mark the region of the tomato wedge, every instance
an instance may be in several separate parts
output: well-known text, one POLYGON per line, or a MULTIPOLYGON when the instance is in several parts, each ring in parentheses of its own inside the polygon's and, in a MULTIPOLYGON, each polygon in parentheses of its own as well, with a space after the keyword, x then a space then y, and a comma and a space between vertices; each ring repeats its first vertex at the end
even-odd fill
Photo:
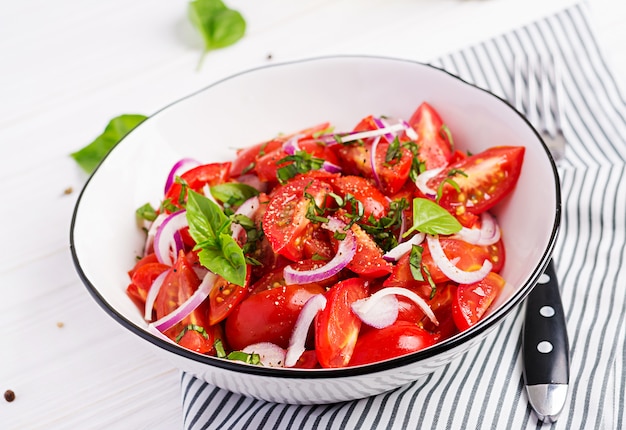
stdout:
POLYGON ((402 321, 398 321, 393 324, 382 329, 376 330, 371 330, 359 337, 357 341, 349 364, 352 366, 363 365, 397 357, 421 350, 436 343, 436 337, 432 334, 424 329, 413 323, 402 321))
POLYGON ((468 212, 476 215, 490 209, 510 193, 515 186, 520 175, 524 156, 525 148, 520 146, 502 146, 491 148, 450 165, 439 174, 428 181, 428 186, 435 190, 442 186, 442 193, 439 204, 448 210, 454 215, 462 215, 468 212), (459 191, 448 181, 453 180, 458 187, 459 191))
MULTIPOLYGON (((166 275, 155 301, 156 318, 159 319, 171 313, 176 309, 195 292, 201 282, 184 253, 181 251, 175 263, 166 275)), ((192 334, 187 337, 188 345, 192 346, 194 351, 201 353, 207 353, 213 350, 215 338, 206 318, 208 302, 205 301, 178 324, 163 333, 176 342, 183 340, 179 336, 185 336, 188 331, 198 332, 200 337, 192 334)))
MULTIPOLYGON (((352 260, 348 263, 347 268, 356 274, 369 279, 379 278, 390 274, 393 270, 393 265, 383 258, 383 252, 370 235, 357 224, 352 224, 351 229, 357 243, 357 251, 352 260)), ((336 247, 338 247, 338 240, 333 238, 336 247)))
MULTIPOLYGON (((192 169, 182 174, 181 179, 187 184, 189 188, 197 192, 201 193, 205 185, 212 186, 227 182, 230 175, 231 162, 225 162, 223 163, 212 163, 199 166, 192 169)), ((174 182, 165 194, 164 200, 168 200, 177 207, 181 208, 186 200, 186 193, 183 195, 182 187, 180 183, 174 182)))
POLYGON ((368 289, 366 282, 359 278, 350 278, 334 285, 326 294, 327 303, 325 308, 316 315, 315 322, 315 338, 317 357, 321 366, 327 368, 335 368, 347 366, 350 361, 357 339, 361 325, 361 320, 352 312, 351 305, 357 300, 367 297, 368 289))
POLYGON ((272 195, 263 218, 263 230, 274 251, 293 261, 298 261, 302 259, 303 241, 303 234, 311 222, 307 217, 307 212, 312 202, 305 194, 312 196, 317 205, 322 205, 328 193, 332 191, 330 185, 316 179, 305 177, 298 177, 278 188, 272 195))
POLYGON ((408 121, 410 125, 414 128, 418 135, 417 146, 418 144, 418 159, 425 164, 426 170, 442 167, 448 164, 452 156, 452 146, 443 130, 444 124, 437 111, 425 101, 417 109, 408 121))
POLYGON ((291 285, 262 290, 249 296, 238 305, 226 319, 225 331, 230 347, 236 350, 240 350, 251 344, 262 342, 271 342, 283 348, 287 348, 297 318, 303 306, 312 295, 325 293, 323 287, 313 284, 305 285, 291 285))
POLYGON ((248 288, 251 273, 250 266, 248 266, 246 276, 246 286, 240 286, 226 281, 223 277, 219 276, 209 294, 209 324, 212 326, 222 321, 232 312, 236 305, 246 298, 250 292, 248 288))
MULTIPOLYGON (((387 214, 389 207, 389 203, 384 194, 380 191, 368 180, 359 176, 349 175, 335 178, 330 181, 334 189, 337 194, 344 198, 348 195, 351 195, 363 205, 363 220, 367 221, 371 215, 378 220, 387 214)), ((349 202, 345 208, 350 214, 356 211, 349 202)))
POLYGON ((453 303, 452 310, 452 315, 455 323, 459 330, 463 331, 469 328, 478 322, 483 316, 493 301, 500 293, 503 289, 505 285, 505 280, 499 275, 491 271, 483 280, 472 284, 462 284, 458 286, 456 297, 453 303))

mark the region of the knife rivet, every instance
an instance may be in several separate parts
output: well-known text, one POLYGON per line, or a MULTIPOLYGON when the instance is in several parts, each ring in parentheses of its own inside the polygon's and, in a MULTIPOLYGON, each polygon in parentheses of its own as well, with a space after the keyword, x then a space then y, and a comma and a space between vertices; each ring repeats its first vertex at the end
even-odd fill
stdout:
POLYGON ((555 311, 553 307, 549 306, 542 306, 539 311, 540 315, 541 315, 544 317, 549 318, 555 315, 555 311))
POLYGON ((550 276, 545 273, 543 273, 540 277, 538 281, 539 284, 545 284, 549 282, 551 278, 550 277, 550 276))
POLYGON ((550 342, 546 341, 542 341, 537 344, 537 350, 541 353, 542 353, 546 354, 551 352, 553 348, 553 346, 550 342))

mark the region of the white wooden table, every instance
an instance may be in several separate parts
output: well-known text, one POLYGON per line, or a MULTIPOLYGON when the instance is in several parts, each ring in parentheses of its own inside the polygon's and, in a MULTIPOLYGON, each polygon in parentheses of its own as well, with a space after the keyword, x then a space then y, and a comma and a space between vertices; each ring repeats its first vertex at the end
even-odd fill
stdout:
MULTIPOLYGON (((87 144, 101 132, 109 119, 123 113, 141 113, 149 115, 165 105, 234 72, 264 64, 327 54, 352 53, 394 56, 425 61, 504 32, 569 6, 573 0, 310 0, 306 2, 271 0, 260 2, 233 0, 226 2, 243 13, 248 23, 247 36, 234 46, 208 55, 201 70, 196 69, 202 45, 186 18, 186 0, 112 0, 6 1, 0 2, 0 179, 3 189, 0 257, 0 342, 0 393, 12 389, 17 397, 12 403, 0 398, 0 429, 60 428, 129 428, 173 429, 182 427, 179 371, 154 356, 145 345, 108 317, 91 298, 75 273, 69 250, 69 224, 76 198, 87 177, 67 154, 87 144)), ((588 0, 598 36, 616 76, 626 82, 626 8, 611 0, 588 0)))

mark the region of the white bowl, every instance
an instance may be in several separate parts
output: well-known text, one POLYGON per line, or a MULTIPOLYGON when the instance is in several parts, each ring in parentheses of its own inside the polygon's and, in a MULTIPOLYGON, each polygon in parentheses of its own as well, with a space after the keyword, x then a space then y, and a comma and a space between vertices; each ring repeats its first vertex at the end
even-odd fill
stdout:
POLYGON ((241 73, 218 82, 157 112, 125 137, 110 153, 87 182, 76 205, 71 227, 71 246, 76 269, 92 296, 110 316, 180 368, 218 387, 252 397, 282 403, 311 404, 345 401, 382 393, 408 383, 445 365, 477 344, 523 301, 547 265, 556 239, 560 216, 560 189, 555 165, 539 136, 525 119, 503 100, 434 67, 406 60, 375 57, 341 56, 313 59, 264 67, 241 73), (457 146, 475 153, 495 145, 521 145, 526 147, 524 165, 515 191, 494 210, 505 234, 507 262, 502 274, 511 287, 486 318, 468 330, 429 348, 398 358, 360 367, 309 370, 260 367, 196 354, 149 334, 141 313, 124 292, 129 282, 127 272, 142 251, 144 236, 135 223, 134 210, 148 201, 158 205, 169 169, 181 157, 191 157, 208 162, 234 159, 235 149, 253 144, 282 132, 289 132, 327 121, 334 123, 337 130, 349 129, 362 117, 381 114, 407 118, 423 100, 436 108, 453 132, 457 146))

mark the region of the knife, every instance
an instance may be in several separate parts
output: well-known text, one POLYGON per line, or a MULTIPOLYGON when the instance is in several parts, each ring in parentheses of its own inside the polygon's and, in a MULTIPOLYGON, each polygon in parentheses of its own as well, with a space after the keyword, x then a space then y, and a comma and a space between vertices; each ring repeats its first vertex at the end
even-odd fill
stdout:
POLYGON ((569 379, 569 344, 567 330, 554 264, 551 259, 546 269, 526 300, 526 311, 522 339, 524 364, 523 368, 525 385, 529 401, 540 421, 556 422, 567 398, 569 379))

